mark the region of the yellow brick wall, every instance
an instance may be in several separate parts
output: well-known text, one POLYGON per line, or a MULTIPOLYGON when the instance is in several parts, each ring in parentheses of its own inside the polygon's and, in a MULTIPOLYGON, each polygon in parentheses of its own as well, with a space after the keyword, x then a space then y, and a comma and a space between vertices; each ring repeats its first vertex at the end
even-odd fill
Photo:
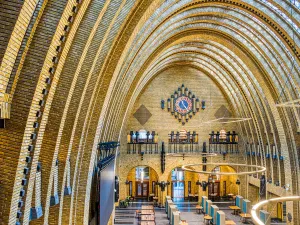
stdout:
MULTIPOLYGON (((188 131, 196 131, 199 135, 199 144, 198 148, 202 151, 202 144, 205 140, 207 144, 207 152, 208 150, 208 134, 212 131, 219 131, 223 128, 229 131, 238 130, 235 124, 231 124, 221 125, 220 123, 204 124, 205 121, 216 119, 214 115, 219 108, 224 105, 230 111, 230 107, 226 99, 221 91, 215 83, 211 79, 201 72, 188 66, 176 66, 162 72, 150 82, 142 92, 135 103, 131 113, 125 133, 122 134, 121 151, 124 155, 127 150, 127 139, 126 135, 131 131, 136 131, 143 129, 150 131, 155 131, 159 136, 159 149, 161 149, 161 142, 164 141, 166 145, 166 152, 168 149, 168 134, 172 131, 178 131, 185 129, 188 131), (162 110, 160 106, 160 102, 163 98, 165 101, 183 84, 201 100, 206 100, 206 110, 200 110, 187 124, 183 125, 166 110, 162 110), (141 125, 133 115, 141 105, 145 105, 152 115, 145 125, 141 125)), ((198 179, 198 175, 187 172, 185 182, 185 197, 188 197, 188 181, 191 181, 191 190, 193 194, 198 193, 199 187, 195 184, 198 179)), ((120 162, 121 168, 123 168, 131 165, 133 159, 140 161, 140 156, 134 156, 128 162, 121 157, 120 162)), ((171 159, 170 156, 165 156, 172 161, 182 161, 181 165, 189 163, 191 161, 188 156, 183 161, 178 158, 171 159)), ((160 161, 154 161, 150 163, 155 166, 156 171, 160 171, 160 161)), ((171 184, 167 189, 167 194, 171 194, 171 184)), ((143 160, 147 159, 153 156, 145 154, 143 160)), ((170 179, 170 170, 165 181, 170 179)), ((200 157, 198 157, 197 163, 202 162, 200 157)), ((175 168, 176 164, 167 165, 175 168)), ((159 180, 163 180, 159 175, 159 180)), ((143 165, 143 161, 141 161, 141 165, 143 165)))
MULTIPOLYGON (((128 122, 127 133, 131 131, 137 131, 141 129, 158 132, 159 138, 159 142, 164 141, 167 145, 168 139, 168 134, 172 131, 179 131, 183 129, 190 131, 196 131, 199 135, 199 141, 201 148, 204 141, 208 142, 208 134, 212 131, 219 131, 223 128, 229 131, 233 130, 237 131, 237 127, 233 124, 222 125, 218 123, 212 124, 205 124, 204 122, 211 120, 216 119, 214 115, 219 108, 224 105, 227 109, 231 111, 227 101, 222 92, 219 88, 211 79, 201 72, 193 68, 186 66, 176 66, 162 72, 149 83, 142 92, 135 103, 128 122), (166 110, 168 109, 162 110, 160 104, 161 100, 166 100, 171 97, 174 93, 183 83, 201 101, 206 100, 206 110, 201 110, 186 124, 184 126, 173 116, 166 110), (141 125, 133 115, 142 104, 149 110, 152 115, 145 125, 141 125)), ((126 143, 125 134, 123 134, 122 145, 126 150, 126 143)))

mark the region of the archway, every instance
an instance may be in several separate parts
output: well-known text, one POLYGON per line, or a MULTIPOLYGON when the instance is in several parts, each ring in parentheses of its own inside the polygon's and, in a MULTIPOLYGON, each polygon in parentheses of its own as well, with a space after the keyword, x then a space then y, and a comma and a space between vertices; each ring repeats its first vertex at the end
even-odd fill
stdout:
POLYGON ((137 166, 133 168, 132 168, 128 174, 127 176, 126 183, 127 188, 126 189, 126 195, 129 196, 140 199, 150 199, 150 201, 153 197, 158 195, 157 185, 156 184, 158 181, 158 175, 156 171, 152 168, 148 166, 137 166))
POLYGON ((196 183, 197 183, 198 179, 198 174, 191 172, 182 170, 182 168, 180 167, 174 167, 176 168, 172 169, 170 173, 167 181, 171 183, 168 187, 168 192, 167 194, 171 196, 174 201, 178 201, 189 200, 193 201, 198 199, 198 191, 199 189, 196 183))
MULTIPOLYGON (((238 180, 239 180, 237 175, 210 175, 208 179, 208 198, 212 200, 221 200, 219 199, 227 200, 233 196, 238 195, 239 193, 239 184, 238 180)), ((236 172, 236 171, 233 167, 229 166, 217 166, 211 171, 216 173, 221 172, 236 172)))

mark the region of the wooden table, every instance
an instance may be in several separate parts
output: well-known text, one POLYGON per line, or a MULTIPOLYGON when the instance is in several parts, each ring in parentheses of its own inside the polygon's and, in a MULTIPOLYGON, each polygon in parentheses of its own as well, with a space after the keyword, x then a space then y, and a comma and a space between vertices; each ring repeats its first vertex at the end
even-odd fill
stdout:
POLYGON ((203 211, 203 207, 199 205, 196 205, 196 209, 198 212, 198 214, 202 213, 200 212, 203 211))
POLYGON ((141 221, 155 221, 155 216, 153 215, 142 215, 141 217, 141 221))
POLYGON ((188 225, 188 223, 186 222, 182 222, 178 224, 182 225, 188 225))
POLYGON ((141 221, 141 225, 155 225, 155 222, 153 221, 141 221))
POLYGON ((236 206, 229 206, 230 209, 234 210, 233 214, 236 215, 237 215, 237 211, 240 210, 240 207, 236 206))
POLYGON ((205 215, 204 218, 204 224, 209 224, 210 220, 212 220, 212 217, 208 215, 205 215))
POLYGON ((154 215, 154 211, 150 209, 145 209, 147 210, 141 210, 141 213, 139 214, 144 215, 154 215))
POLYGON ((236 223, 232 220, 227 220, 226 222, 225 220, 225 225, 236 225, 236 223))
POLYGON ((215 201, 217 196, 219 195, 216 193, 212 193, 214 194, 210 194, 209 196, 212 201, 215 201))
POLYGON ((192 194, 188 194, 188 197, 189 201, 193 200, 194 199, 194 195, 192 194))
POLYGON ((153 210, 154 209, 153 205, 144 205, 140 208, 143 210, 153 210))
POLYGON ((228 193, 229 200, 233 200, 233 198, 234 194, 230 193, 229 195, 228 193))
POLYGON ((238 214, 242 217, 243 221, 241 222, 246 223, 246 220, 251 218, 251 214, 247 213, 240 213, 242 214, 238 214))

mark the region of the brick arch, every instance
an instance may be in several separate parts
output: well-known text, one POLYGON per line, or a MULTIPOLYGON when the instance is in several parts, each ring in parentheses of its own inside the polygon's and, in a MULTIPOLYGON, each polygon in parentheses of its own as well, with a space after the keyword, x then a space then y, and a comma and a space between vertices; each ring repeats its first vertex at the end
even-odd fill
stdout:
MULTIPOLYGON (((127 196, 125 192, 126 188, 126 186, 125 182, 127 179, 129 173, 134 169, 139 166, 146 166, 154 170, 159 181, 159 176, 160 172, 158 169, 153 167, 150 162, 140 163, 142 162, 136 162, 132 161, 131 163, 121 167, 121 168, 118 175, 119 175, 120 185, 120 199, 124 199, 127 196)), ((121 160, 120 162, 122 162, 121 160)))
MULTIPOLYGON (((158 172, 156 170, 158 169, 155 169, 151 166, 144 164, 139 164, 135 166, 130 169, 129 170, 127 174, 127 177, 129 173, 137 167, 142 166, 148 167, 152 169, 154 171, 155 171, 156 176, 158 179, 158 172)), ((126 173, 125 170, 124 172, 126 173)))
MULTIPOLYGON (((0 223, 15 224, 19 193, 22 189, 20 181, 23 176, 24 167, 31 169, 27 178, 25 205, 21 210, 24 214, 24 224, 28 224, 28 216, 31 205, 36 165, 40 158, 51 169, 59 157, 62 172, 59 179, 60 188, 64 186, 65 170, 64 162, 71 157, 73 170, 78 170, 73 175, 77 188, 72 197, 61 197, 61 206, 49 209, 49 188, 52 184, 51 177, 52 169, 47 175, 48 179, 43 183, 43 193, 45 193, 45 216, 40 220, 31 223, 38 223, 42 220, 51 224, 57 224, 57 214, 60 213, 59 223, 82 223, 87 220, 90 185, 90 174, 93 168, 93 163, 97 142, 117 138, 123 122, 118 119, 125 115, 126 105, 131 100, 131 95, 137 86, 137 81, 124 83, 130 77, 148 79, 143 72, 143 68, 139 71, 131 71, 124 65, 129 64, 134 68, 139 65, 130 56, 126 62, 127 55, 135 55, 138 51, 130 52, 131 47, 138 48, 147 44, 146 40, 151 35, 141 36, 146 33, 141 31, 142 23, 149 19, 155 10, 162 6, 158 3, 153 3, 149 8, 150 1, 137 1, 133 8, 123 15, 129 25, 119 26, 122 30, 118 35, 108 37, 113 44, 108 54, 95 63, 103 63, 103 69, 93 70, 93 85, 87 87, 89 94, 84 96, 86 102, 91 99, 91 106, 78 111, 66 110, 67 122, 63 122, 59 125, 51 126, 52 121, 63 118, 63 110, 58 109, 60 99, 65 104, 67 95, 73 96, 70 90, 60 91, 61 96, 54 96, 57 90, 57 85, 64 89, 69 81, 61 81, 59 77, 67 73, 61 72, 69 70, 70 80, 73 79, 70 69, 75 63, 65 63, 70 48, 74 48, 73 54, 77 54, 77 47, 81 41, 85 42, 86 38, 74 37, 83 18, 89 10, 94 10, 89 6, 90 1, 66 1, 44 1, 39 11, 33 16, 33 12, 37 5, 37 1, 25 0, 21 10, 19 4, 12 21, 15 26, 10 27, 8 33, 14 33, 8 41, 0 43, 1 47, 8 47, 0 68, 0 102, 3 102, 2 95, 10 77, 14 66, 18 67, 19 80, 13 93, 11 118, 7 123, 7 130, 0 130, 0 136, 3 141, 4 163, 0 172, 4 179, 3 191, 0 195, 0 210, 3 214, 0 223), (16 59, 25 31, 32 28, 29 23, 35 26, 27 37, 33 43, 22 52, 22 66, 17 65, 16 59), (86 122, 86 126, 76 124, 72 122, 75 113, 86 122), (49 85, 44 80, 49 77, 53 78, 47 98, 44 89, 49 85), (32 163, 25 164, 28 149, 31 149, 32 163), (65 136, 63 141, 50 138, 61 132, 65 136), (72 23, 68 36, 62 37, 66 34, 65 25, 72 23), (129 89, 118 89, 118 84, 129 87, 129 89), (30 20, 38 15, 38 19, 33 24, 30 20), (68 131, 73 128, 75 133, 72 137, 68 131), (109 89, 117 86, 117 91, 113 92, 109 89), (141 45, 136 44, 140 40, 144 43, 141 45), (38 116, 37 111, 42 114, 42 118, 38 116), (3 173, 9 170, 9 175, 3 173), (12 180, 11 174, 16 174, 12 180), (33 144, 34 150, 29 147, 33 144), (128 69, 129 73, 123 72, 128 69), (124 90, 124 94, 119 94, 124 90)), ((216 9, 220 6, 228 6, 251 15, 273 30, 279 42, 287 46, 290 52, 295 54, 297 64, 299 64, 299 46, 295 46, 292 39, 292 28, 289 20, 285 20, 277 11, 270 13, 273 9, 259 1, 252 1, 250 5, 240 1, 216 0, 203 0, 182 5, 169 11, 160 12, 159 16, 166 12, 163 23, 169 21, 176 15, 194 8, 212 6, 216 9), (266 7, 265 12, 260 11, 260 7, 266 7)), ((291 140, 287 146, 283 140, 282 151, 289 157, 288 153, 297 147, 299 142, 295 141, 295 132, 292 114, 286 110, 278 111, 273 107, 269 109, 270 115, 274 114, 274 120, 281 134, 288 133, 284 139, 291 140), (280 120, 280 116, 286 119, 280 120)), ((271 81, 271 87, 263 98, 267 98, 270 105, 278 92, 271 81)), ((74 95, 80 98, 84 84, 87 80, 83 79, 71 87, 75 90, 74 95)), ((105 46, 98 47, 93 41, 92 48, 100 51, 105 46)), ((259 103, 259 98, 253 94, 255 103, 259 103)), ((287 78, 289 72, 283 72, 283 79, 287 78)), ((168 3, 164 3, 164 10, 169 7, 168 3)), ((78 70, 83 70, 87 69, 79 65, 78 70)), ((92 63, 85 63, 86 67, 91 67, 92 63)), ((92 59, 96 54, 88 54, 92 59)), ((288 7, 284 5, 283 10, 287 11, 288 7)), ((157 51, 165 51, 164 47, 157 51)), ((258 109, 254 114, 259 114, 258 109)), ((298 25, 298 21, 292 21, 298 25)), ((206 31, 212 32, 212 28, 206 31)), ((195 66, 199 62, 193 62, 195 66)), ((183 16, 182 20, 188 19, 183 16)))
MULTIPOLYGON (((117 105, 117 104, 116 103, 116 105, 117 105)), ((116 123, 117 123, 117 122, 116 121, 116 123)))
POLYGON ((272 111, 272 113, 273 113, 273 112, 272 111))
MULTIPOLYGON (((169 170, 165 172, 167 173, 166 174, 168 179, 166 180, 169 180, 169 176, 170 177, 173 170, 177 168, 182 168, 180 167, 184 166, 184 164, 179 164, 175 166, 173 165, 167 169, 169 170)), ((190 167, 193 169, 194 169, 194 167, 190 167)))

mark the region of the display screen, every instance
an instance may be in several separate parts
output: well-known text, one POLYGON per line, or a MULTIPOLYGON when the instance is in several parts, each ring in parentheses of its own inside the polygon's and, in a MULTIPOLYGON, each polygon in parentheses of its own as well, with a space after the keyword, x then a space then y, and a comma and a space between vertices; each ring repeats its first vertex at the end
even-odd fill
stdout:
POLYGON ((99 225, 107 225, 110 217, 112 213, 114 205, 114 192, 115 188, 114 185, 115 181, 114 166, 114 160, 110 162, 110 164, 105 167, 100 173, 100 212, 99 225))

